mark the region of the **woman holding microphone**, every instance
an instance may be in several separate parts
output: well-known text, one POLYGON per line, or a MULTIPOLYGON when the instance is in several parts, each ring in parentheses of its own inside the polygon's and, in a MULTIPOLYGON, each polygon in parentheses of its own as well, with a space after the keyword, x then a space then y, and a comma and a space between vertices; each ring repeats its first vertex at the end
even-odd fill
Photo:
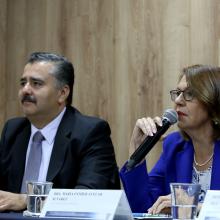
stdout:
MULTIPOLYGON (((173 132, 163 139, 163 151, 159 159, 151 171, 148 173, 145 160, 140 163, 132 169, 128 170, 125 163, 120 172, 120 176, 128 199, 133 212, 147 212, 153 214, 161 213, 171 206, 170 186, 170 182, 195 183, 201 184, 200 202, 203 202, 207 189, 220 189, 220 177, 219 173, 220 161, 220 67, 205 65, 194 65, 183 69, 176 88, 170 91, 171 99, 174 103, 174 108, 178 115, 178 132, 173 132)), ((134 128, 130 143, 129 152, 130 156, 136 150, 147 136, 153 136, 157 131, 157 126, 162 126, 162 120, 159 116, 154 118, 148 117, 146 118, 138 119, 134 128)))

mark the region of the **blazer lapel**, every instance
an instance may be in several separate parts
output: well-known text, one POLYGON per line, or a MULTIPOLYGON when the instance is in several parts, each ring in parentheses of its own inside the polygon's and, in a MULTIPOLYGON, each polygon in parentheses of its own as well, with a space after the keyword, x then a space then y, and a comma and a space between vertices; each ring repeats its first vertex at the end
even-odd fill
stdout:
POLYGON ((23 177, 25 167, 26 157, 26 153, 30 136, 31 131, 30 128, 30 124, 25 128, 24 128, 22 132, 17 135, 16 140, 14 146, 13 154, 12 158, 13 163, 11 165, 11 169, 12 171, 10 175, 11 185, 13 185, 13 187, 11 188, 15 189, 15 192, 20 192, 20 189, 23 177))
POLYGON ((193 155, 194 152, 191 141, 187 141, 184 146, 182 151, 178 152, 176 158, 176 166, 177 178, 177 182, 191 182, 192 180, 192 173, 193 155))
POLYGON ((216 141, 218 142, 215 142, 214 153, 212 169, 211 182, 211 184, 210 189, 215 190, 219 190, 220 186, 220 177, 219 173, 220 161, 220 141, 216 141))
POLYGON ((71 129, 71 125, 73 122, 73 115, 70 109, 67 108, 62 120, 59 126, 56 134, 53 148, 50 160, 47 176, 47 180, 51 182, 60 170, 63 164, 65 157, 65 155, 68 145, 69 144, 71 139, 70 138, 72 133, 71 129))

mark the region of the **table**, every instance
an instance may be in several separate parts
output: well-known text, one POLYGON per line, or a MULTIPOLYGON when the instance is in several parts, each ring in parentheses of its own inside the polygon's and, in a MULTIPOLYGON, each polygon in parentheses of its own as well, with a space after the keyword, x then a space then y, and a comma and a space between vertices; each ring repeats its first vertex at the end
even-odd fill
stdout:
MULTIPOLYGON (((42 220, 52 220, 50 219, 55 220, 82 220, 82 217, 81 219, 71 218, 45 218, 29 217, 24 217, 22 213, 11 212, 9 213, 0 213, 0 220, 39 220, 37 219, 42 220)), ((146 218, 144 219, 151 220, 171 220, 173 219, 168 217, 166 218, 146 218)), ((118 217, 117 220, 126 220, 126 219, 118 217)))
MULTIPOLYGON (((24 217, 22 213, 11 212, 9 213, 0 213, 0 220, 36 220, 39 218, 34 217, 35 218, 31 217, 24 217)), ((53 218, 53 220, 62 220, 62 218, 53 218)), ((48 219, 46 220, 50 219, 51 220, 51 218, 40 218, 41 219, 43 220, 48 219)))

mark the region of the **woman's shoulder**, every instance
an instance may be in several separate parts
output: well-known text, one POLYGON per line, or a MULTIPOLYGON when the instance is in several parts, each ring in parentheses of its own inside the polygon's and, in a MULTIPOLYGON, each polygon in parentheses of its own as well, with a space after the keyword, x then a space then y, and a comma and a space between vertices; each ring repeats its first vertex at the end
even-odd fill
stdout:
POLYGON ((173 132, 169 134, 164 138, 163 143, 163 147, 165 151, 172 151, 178 148, 179 150, 183 148, 186 142, 186 141, 183 137, 179 131, 174 131, 176 132, 173 132))
POLYGON ((181 135, 180 131, 176 131, 169 133, 164 139, 164 141, 180 141, 184 140, 183 136, 181 135))

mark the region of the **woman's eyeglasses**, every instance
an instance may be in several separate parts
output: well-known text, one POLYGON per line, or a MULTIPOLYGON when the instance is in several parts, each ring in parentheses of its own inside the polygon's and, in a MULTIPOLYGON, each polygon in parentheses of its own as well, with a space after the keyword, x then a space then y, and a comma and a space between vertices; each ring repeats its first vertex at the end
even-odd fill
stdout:
POLYGON ((184 91, 177 89, 173 90, 171 90, 170 93, 172 102, 173 101, 174 101, 182 94, 185 101, 191 101, 194 97, 194 96, 193 92, 189 89, 183 90, 184 91))

